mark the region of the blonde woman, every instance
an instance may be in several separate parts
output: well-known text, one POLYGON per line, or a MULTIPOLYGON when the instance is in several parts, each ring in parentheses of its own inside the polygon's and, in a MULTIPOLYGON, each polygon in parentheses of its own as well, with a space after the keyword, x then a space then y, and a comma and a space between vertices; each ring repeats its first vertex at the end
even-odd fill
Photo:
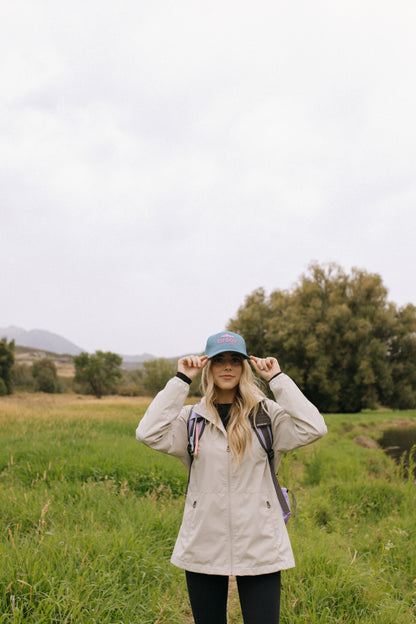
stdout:
POLYGON ((281 371, 278 361, 274 357, 260 358, 248 355, 243 337, 232 332, 224 331, 209 337, 204 356, 190 355, 179 360, 177 374, 155 398, 137 428, 136 435, 138 440, 157 450, 178 457, 190 473, 183 520, 171 559, 173 564, 185 570, 192 612, 196 624, 226 624, 226 613, 229 575, 236 576, 244 624, 277 624, 279 620, 280 598, 280 572, 295 565, 289 538, 274 486, 266 453, 250 426, 249 413, 258 411, 260 403, 271 419, 276 471, 283 453, 312 442, 327 433, 324 420, 316 408, 310 403, 291 379, 281 371), (188 450, 188 420, 192 409, 207 422, 192 462, 188 450), (195 406, 184 406, 191 382, 202 371, 203 399, 195 406), (267 399, 256 384, 252 368, 269 384, 276 401, 267 399))

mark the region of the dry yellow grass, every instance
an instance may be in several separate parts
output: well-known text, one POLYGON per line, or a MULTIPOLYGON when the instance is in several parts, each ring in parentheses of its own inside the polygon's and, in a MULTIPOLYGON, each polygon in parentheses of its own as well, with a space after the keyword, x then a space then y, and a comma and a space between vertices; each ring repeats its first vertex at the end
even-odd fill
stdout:
POLYGON ((115 415, 119 421, 131 419, 131 411, 119 411, 115 408, 124 405, 129 405, 141 411, 152 401, 150 397, 128 397, 110 396, 99 399, 90 396, 73 394, 54 394, 22 392, 9 396, 0 398, 0 427, 4 426, 11 422, 23 425, 33 421, 41 423, 57 421, 61 422, 78 418, 88 417, 88 419, 105 420, 114 421, 115 415), (114 411, 107 408, 114 406, 114 411))
POLYGON ((26 403, 31 405, 35 404, 56 405, 73 405, 81 403, 95 403, 98 405, 115 405, 125 404, 142 406, 147 405, 152 401, 152 397, 127 397, 115 395, 109 395, 98 399, 90 395, 82 395, 74 393, 50 394, 39 392, 35 393, 29 392, 19 392, 9 396, 1 397, 0 402, 0 406, 18 406, 19 408, 26 403))
MULTIPOLYGON (((83 417, 83 407, 88 407, 88 418, 113 421, 116 415, 117 420, 131 419, 131 413, 117 410, 119 406, 129 406, 136 408, 142 412, 152 402, 152 397, 127 397, 115 395, 104 396, 100 400, 90 395, 81 395, 73 393, 52 394, 42 393, 20 392, 12 395, 0 398, 0 424, 6 423, 12 419, 16 422, 27 422, 28 418, 32 420, 45 421, 55 417, 61 420, 66 418, 73 419, 75 415, 79 418, 83 417), (114 411, 109 409, 114 406, 114 411), (91 411, 91 407, 97 407, 91 411)), ((188 403, 195 403, 198 399, 191 397, 188 403)))

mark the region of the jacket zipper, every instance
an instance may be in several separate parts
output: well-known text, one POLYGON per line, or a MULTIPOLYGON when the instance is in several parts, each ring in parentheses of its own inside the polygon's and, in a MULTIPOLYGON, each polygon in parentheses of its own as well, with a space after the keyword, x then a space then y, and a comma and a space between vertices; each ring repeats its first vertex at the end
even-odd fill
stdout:
POLYGON ((232 520, 231 513, 232 509, 231 496, 231 455, 229 446, 227 444, 227 450, 226 448, 227 453, 228 483, 228 507, 229 529, 229 533, 230 555, 230 568, 232 572, 234 567, 233 558, 233 551, 232 528, 232 520))

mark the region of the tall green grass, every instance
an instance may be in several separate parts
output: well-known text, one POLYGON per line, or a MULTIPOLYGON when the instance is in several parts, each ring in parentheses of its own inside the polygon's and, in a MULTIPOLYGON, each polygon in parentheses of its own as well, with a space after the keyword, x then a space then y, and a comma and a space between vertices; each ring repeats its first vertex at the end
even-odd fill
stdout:
MULTIPOLYGON (((92 400, 67 397, 23 396, 0 399, 0 588, 0 623, 183 624, 190 620, 183 573, 168 563, 181 519, 187 475, 178 461, 152 451, 134 441, 134 431, 146 405, 141 399, 118 399, 92 400)), ((282 624, 324 623, 373 624, 410 624, 416 621, 416 492, 411 473, 397 466, 381 450, 364 448, 354 441, 359 434, 377 438, 385 427, 398 418, 416 421, 416 413, 371 412, 354 415, 327 416, 329 434, 320 442, 287 455, 280 469, 280 480, 296 491, 299 512, 288 525, 298 567, 283 574, 282 624)), ((230 599, 230 624, 242 623, 237 597, 230 599)))
POLYGON ((183 581, 180 571, 167 564, 182 514, 182 495, 186 482, 185 471, 170 458, 157 455, 135 441, 134 432, 145 406, 117 402, 113 404, 96 401, 64 403, 61 398, 55 403, 5 401, 1 403, 0 502, 0 525, 3 531, 0 546, 0 623, 125 623, 184 622, 183 581))

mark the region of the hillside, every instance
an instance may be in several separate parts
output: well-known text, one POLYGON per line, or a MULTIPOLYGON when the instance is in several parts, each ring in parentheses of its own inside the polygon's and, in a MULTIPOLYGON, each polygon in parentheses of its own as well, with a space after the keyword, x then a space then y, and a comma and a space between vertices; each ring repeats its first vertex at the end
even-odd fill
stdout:
MULTIPOLYGON (((0 339, 5 338, 9 341, 14 340, 16 347, 16 360, 20 363, 31 364, 37 359, 44 357, 49 357, 54 360, 57 366, 62 367, 62 362, 70 363, 73 371, 72 356, 77 355, 86 350, 79 347, 75 344, 64 337, 46 330, 37 329, 27 330, 14 326, 10 326, 6 328, 0 328, 0 339), (24 348, 19 350, 17 347, 24 348), (69 356, 63 358, 60 356, 69 356)), ((119 354, 123 361, 123 367, 127 370, 133 370, 140 367, 143 362, 150 360, 155 359, 154 355, 147 353, 135 355, 127 355, 119 354)))
POLYGON ((9 341, 14 340, 16 345, 28 347, 36 349, 45 350, 57 354, 79 355, 83 350, 82 349, 64 337, 46 330, 38 329, 27 330, 14 326, 10 326, 6 328, 0 328, 0 339, 6 337, 9 341))
POLYGON ((61 377, 74 377, 75 371, 73 361, 73 356, 66 354, 59 354, 43 350, 17 345, 15 348, 15 362, 17 365, 22 364, 29 366, 31 366, 38 360, 46 357, 52 359, 56 366, 58 375, 61 377))

